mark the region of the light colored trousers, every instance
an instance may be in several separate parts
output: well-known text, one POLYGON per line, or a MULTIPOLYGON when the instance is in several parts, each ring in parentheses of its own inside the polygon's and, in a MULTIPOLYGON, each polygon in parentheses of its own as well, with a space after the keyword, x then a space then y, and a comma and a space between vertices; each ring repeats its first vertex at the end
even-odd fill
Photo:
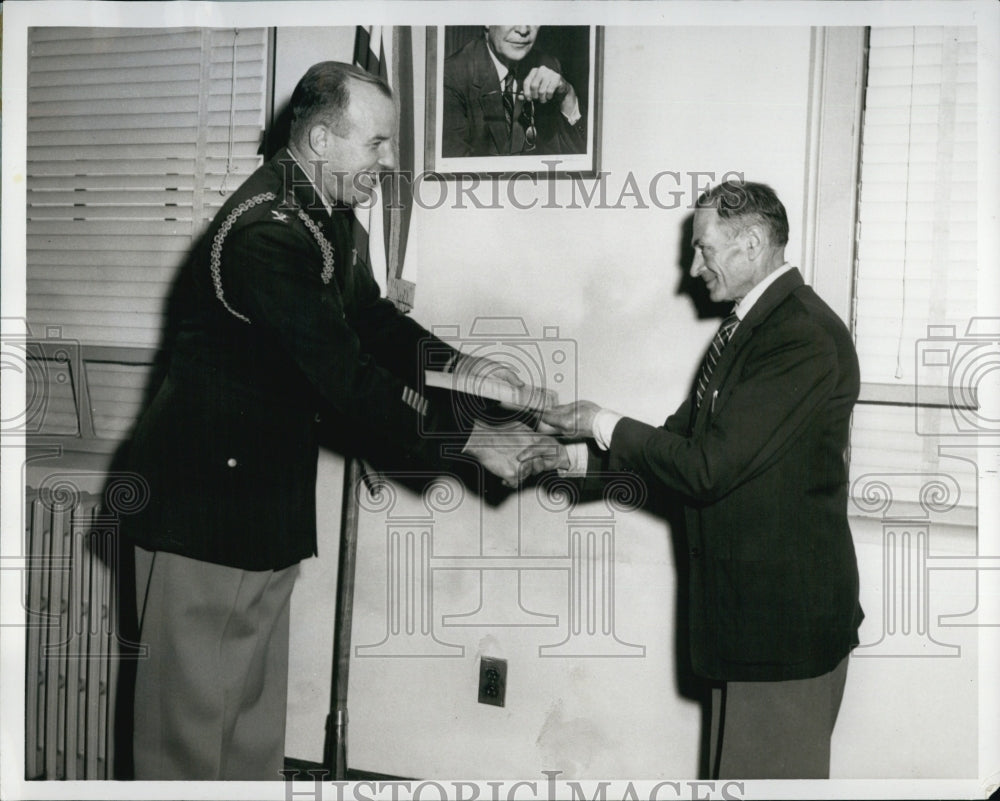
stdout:
POLYGON ((283 765, 287 686, 289 602, 298 566, 276 571, 244 571, 160 551, 152 552, 136 547, 136 585, 140 640, 148 649, 148 658, 140 658, 136 667, 134 738, 135 779, 144 780, 280 780, 283 765))
POLYGON ((843 695, 849 657, 845 657, 833 671, 815 678, 772 682, 728 682, 712 689, 709 772, 712 779, 829 779, 831 738, 843 695))

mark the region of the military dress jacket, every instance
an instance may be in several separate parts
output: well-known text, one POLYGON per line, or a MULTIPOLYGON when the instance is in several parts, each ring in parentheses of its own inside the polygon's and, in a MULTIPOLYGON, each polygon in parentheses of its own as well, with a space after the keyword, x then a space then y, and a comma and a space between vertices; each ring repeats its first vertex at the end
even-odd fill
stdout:
POLYGON ((166 376, 138 421, 121 463, 148 484, 149 501, 141 511, 122 520, 122 531, 140 546, 248 570, 282 569, 316 552, 316 479, 320 425, 336 428, 363 453, 369 446, 398 454, 400 460, 433 460, 441 441, 423 436, 434 423, 434 412, 419 393, 422 348, 433 341, 436 354, 455 352, 382 297, 369 269, 355 254, 351 231, 352 212, 344 206, 327 210, 311 182, 286 149, 255 172, 223 206, 184 267, 171 300, 169 362, 166 376))

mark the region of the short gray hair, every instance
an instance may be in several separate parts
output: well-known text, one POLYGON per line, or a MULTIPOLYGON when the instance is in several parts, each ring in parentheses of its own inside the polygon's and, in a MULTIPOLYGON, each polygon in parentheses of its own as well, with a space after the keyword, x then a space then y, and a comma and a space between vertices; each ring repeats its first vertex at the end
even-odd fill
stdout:
POLYGON ((784 247, 788 240, 788 222, 785 208, 772 188, 765 184, 730 180, 717 185, 706 191, 699 197, 696 204, 696 208, 715 208, 720 219, 726 221, 731 227, 759 223, 767 230, 770 244, 779 247, 784 247))

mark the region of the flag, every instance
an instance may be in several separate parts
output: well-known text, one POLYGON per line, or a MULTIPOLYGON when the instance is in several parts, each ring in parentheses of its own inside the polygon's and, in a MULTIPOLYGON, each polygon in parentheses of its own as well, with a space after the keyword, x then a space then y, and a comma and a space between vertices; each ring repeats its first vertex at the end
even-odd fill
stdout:
POLYGON ((355 208, 355 245, 359 253, 366 254, 368 263, 383 293, 403 311, 412 310, 416 276, 416 248, 409 231, 412 208, 412 180, 414 173, 414 140, 412 30, 408 27, 357 26, 354 53, 355 65, 384 79, 392 89, 399 123, 396 140, 398 173, 387 173, 382 176, 372 202, 365 208, 355 208))

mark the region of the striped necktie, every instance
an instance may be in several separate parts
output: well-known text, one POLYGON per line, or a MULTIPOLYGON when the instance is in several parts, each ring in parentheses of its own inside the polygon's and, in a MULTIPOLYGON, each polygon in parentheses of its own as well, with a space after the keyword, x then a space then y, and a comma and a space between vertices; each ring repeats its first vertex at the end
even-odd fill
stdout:
POLYGON ((725 318, 712 341, 701 366, 697 381, 696 392, 697 404, 699 409, 710 379, 723 350, 732 337, 739 323, 738 316, 734 312, 725 318))
POLYGON ((514 94, 514 88, 515 78, 512 71, 509 71, 505 77, 502 95, 504 110, 508 131, 511 130, 514 114, 515 101, 514 94))

